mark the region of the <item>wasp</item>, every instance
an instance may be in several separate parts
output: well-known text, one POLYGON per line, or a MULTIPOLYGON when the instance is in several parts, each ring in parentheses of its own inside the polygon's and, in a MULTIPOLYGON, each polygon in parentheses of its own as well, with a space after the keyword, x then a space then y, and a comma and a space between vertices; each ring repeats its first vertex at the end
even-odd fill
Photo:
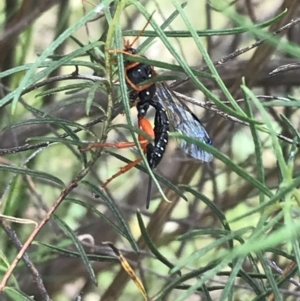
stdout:
MULTIPOLYGON (((142 63, 125 61, 125 75, 127 84, 132 90, 129 94, 130 100, 133 102, 137 100, 136 104, 138 121, 139 128, 148 134, 154 141, 154 145, 150 142, 142 135, 138 135, 139 142, 146 156, 151 169, 155 168, 159 164, 163 157, 168 141, 168 133, 170 130, 179 132, 190 137, 197 139, 212 146, 212 142, 204 126, 194 113, 177 97, 167 85, 161 82, 142 84, 146 81, 157 75, 152 66, 142 63), (145 118, 150 106, 154 108, 155 112, 154 123, 154 130, 149 121, 145 118)), ((178 142, 179 146, 185 153, 198 160, 206 162, 211 162, 214 156, 195 145, 184 140, 178 142)), ((122 142, 118 143, 94 143, 81 150, 86 151, 95 148, 103 147, 124 148, 135 146, 134 142, 122 142)), ((145 29, 150 20, 149 20, 141 32, 134 40, 131 44, 124 42, 124 49, 120 50, 111 50, 112 53, 120 52, 126 55, 134 56, 138 55, 136 49, 131 47, 145 29)), ((123 167, 115 174, 102 185, 103 189, 114 179, 132 168, 141 162, 142 158, 139 158, 123 167)), ((151 186, 149 184, 146 208, 149 208, 149 193, 151 186)))
MULTIPOLYGON (((168 142, 167 131, 172 130, 177 131, 190 137, 198 139, 207 144, 212 145, 212 141, 209 136, 204 126, 194 113, 180 100, 175 95, 167 85, 161 82, 139 86, 139 84, 157 75, 152 66, 141 63, 125 63, 126 77, 127 84, 134 90, 130 94, 131 100, 140 99, 137 103, 138 119, 146 117, 145 116, 150 105, 162 116, 159 121, 155 116, 155 144, 158 158, 156 166, 152 166, 149 161, 150 167, 156 167, 163 155, 168 142)), ((214 158, 211 154, 194 145, 183 140, 179 142, 179 147, 189 155, 196 159, 206 162, 210 162, 214 158)), ((125 54, 136 55, 136 49, 127 46, 123 50, 125 54)))

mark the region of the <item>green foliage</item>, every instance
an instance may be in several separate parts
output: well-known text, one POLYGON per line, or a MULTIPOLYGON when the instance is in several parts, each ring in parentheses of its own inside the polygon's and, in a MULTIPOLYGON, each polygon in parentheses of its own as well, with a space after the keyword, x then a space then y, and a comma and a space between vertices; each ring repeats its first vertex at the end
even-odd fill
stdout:
MULTIPOLYGON (((292 285, 300 286, 292 277, 300 272, 299 223, 300 185, 298 148, 300 144, 297 122, 299 118, 299 90, 291 84, 281 83, 283 70, 289 68, 290 64, 280 64, 276 67, 279 84, 262 83, 241 67, 229 81, 221 68, 232 60, 244 67, 248 65, 238 56, 261 44, 272 46, 269 58, 273 52, 284 62, 283 55, 299 58, 300 48, 290 37, 286 40, 269 30, 281 22, 292 28, 298 21, 290 17, 292 7, 277 12, 273 18, 254 23, 248 13, 240 13, 235 3, 225 8, 206 6, 207 30, 197 24, 198 18, 191 10, 200 11, 192 2, 166 1, 173 10, 166 12, 162 23, 157 16, 162 12, 151 14, 152 7, 137 0, 105 0, 68 25, 65 18, 82 10, 67 7, 63 20, 57 20, 53 41, 35 58, 27 58, 35 43, 34 26, 25 32, 28 39, 22 54, 13 53, 15 62, 22 62, 20 66, 11 65, 0 73, 3 82, 0 103, 0 184, 1 190, 0 275, 0 291, 7 300, 49 300, 55 296, 80 300, 80 290, 85 287, 84 295, 95 293, 94 300, 143 298, 143 285, 152 300, 188 300, 193 295, 206 300, 285 300, 297 300, 292 285), (151 170, 138 137, 144 132, 136 127, 136 112, 132 108, 124 65, 128 62, 137 62, 165 70, 146 82, 175 80, 170 89, 182 89, 196 105, 190 109, 198 116, 200 105, 206 109, 203 120, 213 139, 213 146, 181 133, 169 133, 171 146, 173 138, 185 140, 212 154, 214 159, 211 165, 186 159, 183 153, 168 149, 158 169, 151 170), (139 36, 138 25, 123 31, 125 15, 140 17, 144 25, 148 19, 150 28, 140 34, 146 38, 137 49, 139 55, 130 56, 119 50, 124 48, 123 36, 139 36), (122 149, 120 154, 103 143, 118 140, 133 141, 141 161, 134 169, 116 178, 104 189, 100 186, 122 166, 136 159, 136 154, 122 149), (222 49, 231 37, 237 38, 242 35, 249 45, 230 54, 222 49), (243 153, 248 146, 249 157, 240 162, 232 147, 233 141, 239 135, 248 135, 245 145, 240 145, 238 151, 243 153), (143 53, 156 47, 168 51, 168 57, 159 56, 148 58, 143 53), (144 210, 149 179, 153 182, 150 211, 144 210), (66 282, 77 292, 70 297, 63 296, 66 282), (230 22, 225 29, 218 21, 219 16, 230 22), (225 43, 218 50, 212 38, 225 43), (99 15, 101 24, 88 23, 99 15), (85 150, 95 140, 100 146, 85 150), (188 60, 193 56, 197 57, 193 67, 188 60), (129 281, 138 285, 124 289, 129 281), (85 285, 74 282, 81 277, 85 285), (96 39, 91 24, 97 27, 96 39), (213 27, 207 20, 213 15, 213 27), (262 40, 253 43, 252 37, 262 40), (58 48, 67 45, 61 53, 58 48), (99 283, 105 276, 105 285, 99 283)), ((262 54, 256 53, 249 59, 268 70, 262 54)), ((9 12, 3 9, 3 22, 8 24, 9 12)))

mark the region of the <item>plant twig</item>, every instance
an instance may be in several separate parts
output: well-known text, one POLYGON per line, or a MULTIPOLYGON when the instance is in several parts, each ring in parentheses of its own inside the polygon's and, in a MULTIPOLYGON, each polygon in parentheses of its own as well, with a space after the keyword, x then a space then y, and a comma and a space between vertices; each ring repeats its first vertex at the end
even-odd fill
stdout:
MULTIPOLYGON (((46 289, 44 285, 43 280, 39 273, 37 269, 32 262, 26 252, 22 255, 22 258, 24 262, 28 268, 36 284, 42 298, 42 300, 49 301, 51 300, 46 289)), ((21 242, 17 236, 15 232, 9 225, 4 218, 0 218, 0 223, 2 227, 14 245, 19 251, 21 250, 23 246, 21 242)))
POLYGON ((72 191, 72 190, 78 186, 78 184, 82 179, 90 170, 98 158, 98 156, 94 156, 90 162, 88 162, 87 166, 77 175, 75 179, 71 181, 67 187, 62 191, 60 195, 56 200, 53 205, 47 213, 40 223, 34 230, 29 237, 22 247, 12 263, 6 272, 0 284, 0 295, 5 287, 8 280, 12 274, 17 265, 20 260, 24 255, 26 251, 41 230, 61 203, 72 191))

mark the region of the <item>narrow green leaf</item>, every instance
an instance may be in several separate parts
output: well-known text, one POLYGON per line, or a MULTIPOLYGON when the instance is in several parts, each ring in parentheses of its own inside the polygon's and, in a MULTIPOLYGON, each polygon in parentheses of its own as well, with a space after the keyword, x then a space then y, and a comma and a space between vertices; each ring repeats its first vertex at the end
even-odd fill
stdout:
MULTIPOLYGON (((196 32, 199 37, 218 36, 231 35, 235 35, 235 34, 247 32, 250 28, 240 27, 236 27, 234 28, 219 29, 215 29, 197 30, 196 32)), ((187 38, 192 37, 191 31, 184 31, 174 30, 172 31, 164 31, 167 37, 182 38, 187 38)), ((285 11, 271 19, 261 23, 253 24, 253 27, 259 29, 267 27, 272 24, 276 22, 283 17, 287 13, 285 11)), ((123 30, 123 36, 131 36, 136 37, 141 32, 136 30, 123 30)), ((146 37, 157 37, 156 31, 146 30, 140 35, 146 37)), ((177 14, 174 16, 178 16, 178 9, 172 14, 177 14)), ((182 8, 186 7, 187 1, 184 6, 182 3, 182 8)), ((160 27, 163 29, 167 27, 163 25, 160 27)), ((171 24, 171 22, 168 22, 167 25, 171 24)), ((170 20, 173 21, 174 17, 170 20)))
MULTIPOLYGON (((246 28, 247 28, 248 32, 254 35, 255 38, 259 38, 266 41, 269 44, 275 47, 276 49, 286 53, 294 57, 300 57, 299 47, 300 46, 290 41, 283 40, 280 36, 276 36, 268 31, 260 30, 259 28, 253 27, 253 25, 249 18, 242 15, 236 12, 233 7, 227 7, 227 9, 223 10, 222 9, 222 13, 235 23, 246 28)), ((287 13, 287 8, 281 14, 276 17, 273 23, 280 19, 283 15, 287 13)), ((223 0, 219 0, 219 4, 220 3, 227 6, 227 3, 223 0)), ((300 19, 295 19, 290 21, 296 23, 300 19)))
POLYGON ((61 186, 64 187, 64 183, 58 178, 51 175, 47 173, 42 172, 25 168, 16 167, 2 164, 0 164, 0 170, 5 171, 11 172, 15 174, 19 174, 26 175, 34 177, 42 178, 53 182, 56 183, 61 186))
POLYGON ((267 126, 271 136, 273 148, 282 174, 284 178, 289 181, 290 180, 290 176, 288 172, 287 166, 284 159, 281 146, 280 145, 275 131, 271 122, 270 116, 269 115, 264 108, 253 92, 247 87, 245 85, 241 85, 241 87, 245 94, 247 94, 249 98, 251 98, 256 106, 260 112, 267 126))
MULTIPOLYGON (((253 121, 249 119, 243 111, 238 112, 230 107, 224 104, 221 100, 202 84, 199 80, 193 73, 191 69, 188 65, 184 59, 179 53, 173 46, 164 33, 159 24, 156 23, 153 18, 149 21, 151 25, 157 33, 159 37, 169 51, 176 60, 184 70, 185 72, 195 84, 198 88, 198 89, 202 91, 206 97, 213 101, 219 108, 227 113, 240 119, 244 121, 250 122, 253 121)), ((148 20, 150 16, 148 12, 142 4, 138 1, 131 1, 141 13, 142 13, 148 20)), ((219 76, 217 72, 213 73, 214 78, 219 76)), ((177 8, 180 13, 181 9, 179 4, 177 8)), ((220 79, 219 81, 220 85, 222 82, 220 79)), ((225 86, 223 90, 227 89, 225 86)), ((232 97, 229 99, 233 100, 232 97)))
POLYGON ((293 241, 293 247, 295 258, 296 264, 297 262, 296 268, 297 266, 298 275, 300 271, 300 254, 299 241, 300 240, 296 239, 294 240, 293 241))
POLYGON ((139 248, 131 232, 131 231, 126 222, 115 203, 110 199, 108 195, 107 195, 97 186, 91 183, 86 181, 82 181, 81 183, 87 186, 92 189, 93 192, 97 195, 105 202, 116 218, 116 219, 121 227, 122 231, 123 232, 125 236, 124 237, 128 240, 132 247, 136 252, 139 252, 139 248))
POLYGON ((55 137, 31 137, 27 139, 26 138, 26 142, 37 142, 35 141, 43 142, 60 143, 62 143, 66 145, 73 145, 82 147, 86 146, 86 143, 82 142, 79 140, 73 140, 65 138, 55 137))
POLYGON ((88 82, 83 82, 85 83, 79 83, 75 84, 65 85, 61 87, 56 87, 52 89, 47 90, 40 93, 35 96, 36 98, 41 97, 49 96, 50 95, 61 92, 70 92, 70 90, 73 91, 76 89, 78 89, 83 90, 83 89, 91 87, 92 83, 88 82))
POLYGON ((254 214, 257 213, 263 213, 265 210, 267 213, 269 208, 277 202, 282 201, 284 197, 294 189, 300 185, 300 177, 296 177, 290 185, 283 187, 282 187, 277 191, 275 195, 274 195, 267 201, 266 201, 253 209, 248 210, 248 212, 244 214, 239 215, 238 217, 229 221, 230 222, 235 222, 242 219, 249 217, 254 214))
MULTIPOLYGON (((124 54, 125 57, 126 55, 126 61, 134 62, 138 62, 152 66, 176 72, 180 72, 184 73, 185 71, 180 65, 168 64, 170 63, 155 60, 146 58, 147 57, 141 56, 132 56, 124 54)), ((195 76, 207 78, 213 78, 213 77, 210 73, 197 70, 195 68, 191 68, 191 70, 195 76)), ((159 81, 163 81, 163 76, 159 75, 150 79, 154 82, 159 81)), ((168 78, 165 79, 168 80, 168 78)), ((172 80, 172 78, 169 79, 172 80)))
POLYGON ((295 108, 300 107, 300 101, 291 101, 287 102, 287 101, 274 100, 274 101, 261 102, 261 104, 265 107, 279 107, 277 106, 284 107, 291 107, 295 108))
POLYGON ((232 300, 232 295, 234 288, 235 283, 237 275, 238 275, 240 270, 242 270, 242 266, 244 262, 245 258, 245 256, 241 256, 234 262, 232 271, 231 272, 229 278, 226 280, 226 284, 223 291, 222 292, 221 296, 219 297, 219 301, 223 301, 232 300))
POLYGON ((249 173, 249 172, 243 169, 239 166, 237 165, 231 160, 226 156, 212 146, 209 145, 199 140, 183 135, 179 133, 170 133, 170 136, 180 139, 182 139, 186 141, 194 144, 200 147, 204 150, 210 153, 216 158, 220 160, 226 165, 234 172, 257 188, 268 197, 271 197, 273 194, 269 189, 252 176, 249 173))
POLYGON ((106 0, 93 9, 79 20, 72 26, 67 29, 60 35, 58 37, 52 44, 48 46, 31 67, 25 75, 16 91, 12 105, 12 112, 15 111, 18 100, 22 93, 24 89, 28 84, 29 79, 31 78, 35 71, 38 66, 60 45, 77 30, 85 24, 89 20, 96 16, 99 12, 107 8, 112 1, 106 0))
POLYGON ((108 224, 110 226, 116 230, 119 234, 127 238, 126 233, 120 228, 112 221, 108 219, 105 215, 106 214, 101 213, 99 210, 95 209, 95 206, 90 205, 83 201, 78 200, 73 198, 66 198, 65 200, 79 205, 87 209, 88 210, 93 212, 101 218, 105 220, 108 224))
POLYGON ((276 301, 283 301, 282 296, 283 295, 279 292, 279 288, 277 284, 273 274, 269 266, 267 265, 265 260, 261 252, 257 252, 257 255, 260 262, 264 271, 266 276, 267 276, 268 282, 272 289, 272 293, 274 294, 275 298, 276 301))
MULTIPOLYGON (((81 253, 76 252, 68 250, 64 248, 58 247, 58 246, 45 243, 41 242, 37 242, 36 244, 47 247, 55 252, 62 254, 69 257, 78 258, 82 258, 81 253)), ((91 254, 87 254, 87 259, 88 257, 89 261, 106 262, 112 262, 119 263, 119 261, 115 256, 97 255, 91 254)))
POLYGON ((4 286, 4 292, 12 298, 12 300, 17 301, 33 301, 35 300, 31 297, 22 292, 22 291, 15 288, 6 286, 5 288, 4 286))
MULTIPOLYGON (((164 22, 161 26, 162 31, 163 30, 169 26, 175 19, 178 15, 178 11, 176 9, 164 22)), ((137 48, 137 52, 140 53, 142 49, 144 49, 153 41, 155 37, 151 37, 145 41, 137 48)), ((187 4, 187 2, 185 2, 181 4, 182 8, 184 8, 187 4)))
MULTIPOLYGON (((235 110, 235 112, 241 114, 241 115, 246 117, 245 113, 243 111, 229 91, 225 84, 218 73, 207 51, 202 42, 198 36, 194 28, 191 24, 188 17, 187 16, 177 0, 172 0, 172 2, 176 8, 179 12, 186 26, 191 33, 196 45, 201 53, 203 57, 203 58, 212 74, 214 75, 214 78, 216 82, 225 96, 232 105, 235 110)), ((219 100, 217 104, 220 104, 219 100)))
POLYGON ((219 247, 221 245, 245 234, 251 229, 247 226, 246 228, 238 229, 240 230, 230 232, 226 235, 218 239, 217 239, 210 244, 193 253, 193 254, 187 257, 179 263, 176 266, 176 267, 171 270, 171 273, 174 273, 185 267, 186 265, 190 265, 193 266, 194 260, 198 260, 208 252, 215 248, 219 247))
MULTIPOLYGON (((148 233, 143 221, 140 211, 138 209, 137 214, 137 216, 139 225, 141 232, 142 235, 148 247, 153 254, 160 262, 164 264, 171 269, 174 268, 174 264, 171 263, 166 257, 161 254, 155 245, 148 233)), ((179 270, 178 272, 177 272, 181 277, 181 273, 179 270)))
POLYGON ((82 245, 77 236, 71 228, 61 219, 57 216, 53 214, 53 217, 59 226, 67 236, 71 238, 78 251, 80 255, 84 265, 86 268, 93 283, 97 286, 97 280, 92 266, 82 245))
MULTIPOLYGON (((257 176, 258 181, 265 185, 265 179, 264 166, 262 156, 263 147, 256 127, 255 124, 249 123, 250 130, 253 138, 253 142, 255 147, 255 151, 257 176)), ((250 118, 254 118, 254 117, 250 103, 247 95, 245 94, 244 93, 245 106, 247 113, 250 118)), ((263 193, 259 192, 260 198, 260 202, 263 203, 265 198, 263 193)), ((244 84, 244 79, 243 82, 244 84)))
MULTIPOLYGON (((227 221, 226 217, 222 211, 218 208, 216 204, 200 192, 194 189, 193 189, 188 185, 181 185, 179 186, 192 194, 197 198, 204 202, 215 214, 218 218, 225 230, 229 231, 230 232, 231 230, 227 221)), ((233 245, 230 246, 233 247, 233 245)))
MULTIPOLYGON (((21 92, 22 95, 26 89, 35 83, 51 73, 54 70, 62 66, 63 65, 73 65, 77 64, 74 62, 70 62, 72 59, 78 56, 95 47, 100 43, 98 42, 94 42, 96 43, 90 44, 67 55, 58 61, 51 61, 47 67, 41 71, 34 75, 30 77, 26 83, 26 86, 24 86, 21 92)), ((12 100, 13 98, 16 103, 17 103, 19 96, 16 99, 17 92, 20 93, 20 91, 16 89, 11 92, 5 96, 0 100, 0 108, 4 106, 12 100)), ((88 64, 87 62, 84 64, 87 64, 92 67, 92 69, 98 68, 97 67, 97 65, 93 64, 88 64)), ((32 69, 35 64, 32 64, 30 70, 29 68, 28 73, 32 69)))
POLYGON ((47 123, 56 125, 57 126, 64 126, 64 125, 77 128, 84 130, 86 130, 85 126, 84 126, 80 124, 69 120, 57 118, 49 117, 43 117, 45 118, 41 118, 31 119, 25 120, 21 122, 13 124, 10 126, 5 128, 5 130, 10 129, 11 129, 23 126, 37 124, 47 124, 47 123))
POLYGON ((99 84, 97 83, 95 83, 90 87, 86 101, 86 113, 88 116, 92 105, 95 98, 95 94, 97 91, 99 87, 99 84))

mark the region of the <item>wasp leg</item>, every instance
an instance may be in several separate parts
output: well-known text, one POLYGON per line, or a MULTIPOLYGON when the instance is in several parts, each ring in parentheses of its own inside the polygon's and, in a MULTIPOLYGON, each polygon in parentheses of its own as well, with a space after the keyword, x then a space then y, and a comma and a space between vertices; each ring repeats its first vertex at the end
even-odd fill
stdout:
MULTIPOLYGON (((135 160, 124 166, 120 168, 120 170, 108 179, 103 183, 102 187, 104 190, 107 186, 112 180, 125 173, 134 167, 143 160, 141 159, 143 158, 139 158, 135 160)), ((154 132, 152 127, 149 121, 145 118, 141 118, 140 120, 139 118, 139 128, 143 130, 146 133, 153 138, 154 138, 154 132)), ((145 138, 143 135, 139 135, 139 142, 142 148, 145 153, 147 152, 147 145, 149 145, 149 142, 145 138)), ((134 146, 134 142, 121 142, 119 143, 114 145, 114 147, 120 148, 124 148, 134 146)))
MULTIPOLYGON (((98 148, 107 147, 120 149, 127 148, 135 146, 135 142, 119 142, 117 143, 93 143, 84 148, 79 149, 84 152, 85 152, 94 148, 98 148)), ((112 180, 125 173, 134 167, 139 163, 141 162, 142 158, 138 158, 132 162, 122 167, 121 167, 119 171, 113 175, 103 183, 102 187, 104 190, 107 186, 112 180)), ((146 133, 153 138, 154 138, 154 132, 150 123, 147 119, 143 118, 142 117, 139 121, 139 125, 140 129, 144 131, 146 133)), ((146 153, 149 142, 142 134, 139 134, 138 139, 142 149, 146 153)))
MULTIPOLYGON (((98 142, 96 143, 92 143, 88 145, 88 146, 84 148, 80 148, 80 151, 85 152, 95 148, 115 148, 119 149, 128 148, 135 146, 135 143, 133 142, 127 142, 109 143, 102 143, 98 142)), ((140 143, 143 142, 142 140, 140 143)), ((146 141, 147 143, 147 140, 146 141)))
POLYGON ((139 163, 141 162, 142 158, 139 158, 135 160, 124 166, 120 168, 120 170, 104 182, 102 186, 102 189, 106 189, 107 186, 112 180, 125 173, 134 167, 139 163))

